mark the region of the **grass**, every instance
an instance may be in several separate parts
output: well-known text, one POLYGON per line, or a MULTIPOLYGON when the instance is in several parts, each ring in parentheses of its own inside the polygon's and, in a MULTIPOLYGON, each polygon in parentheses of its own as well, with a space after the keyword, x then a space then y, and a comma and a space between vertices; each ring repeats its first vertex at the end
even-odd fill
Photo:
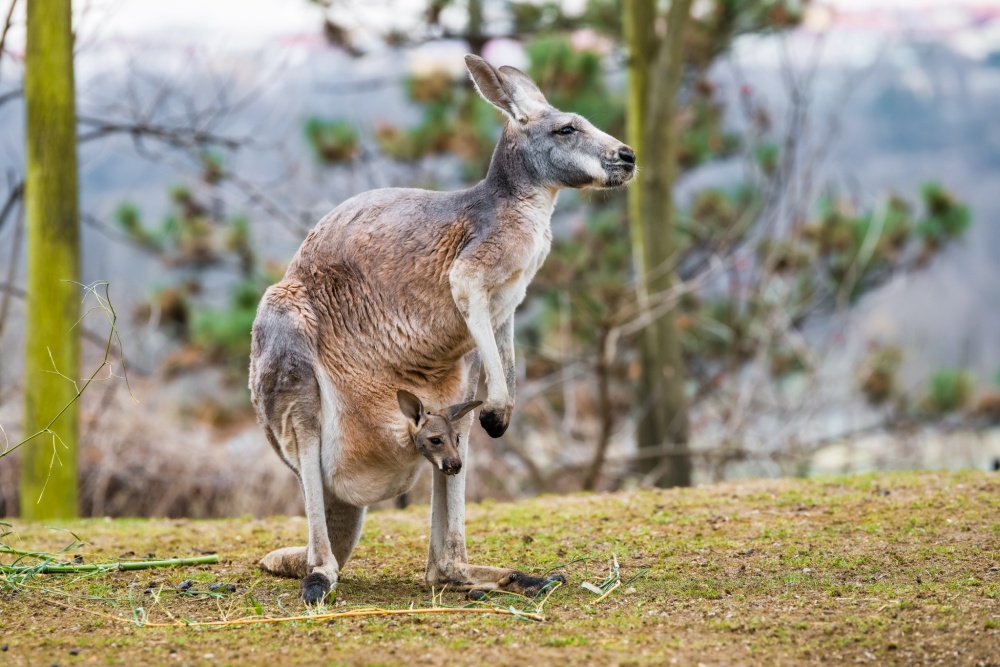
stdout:
MULTIPOLYGON (((157 559, 219 553, 220 564, 170 569, 42 576, 0 591, 0 665, 144 664, 281 665, 523 664, 688 665, 845 663, 998 665, 1000 656, 1000 475, 974 472, 885 474, 845 478, 740 482, 694 489, 538 498, 514 504, 485 503, 468 507, 469 552, 474 562, 514 566, 536 574, 563 565, 570 584, 555 590, 545 604, 543 623, 483 614, 354 617, 220 628, 138 627, 129 621, 141 612, 151 622, 304 614, 295 582, 262 575, 254 564, 269 549, 303 542, 306 530, 303 518, 243 518, 223 521, 155 520, 79 520, 60 525, 87 542, 81 550, 87 563, 131 559, 153 553, 157 559), (235 584, 235 593, 206 592, 212 583, 235 584), (187 578, 194 582, 191 591, 174 591, 187 578), (589 581, 606 597, 580 586, 589 581)), ((396 609, 430 605, 431 592, 421 586, 428 531, 426 506, 371 514, 354 558, 345 568, 335 600, 322 613, 377 606, 396 609)), ((55 551, 67 545, 66 532, 17 523, 18 539, 6 543, 20 550, 55 551)), ((465 604, 460 594, 446 591, 434 601, 451 607, 465 604)))

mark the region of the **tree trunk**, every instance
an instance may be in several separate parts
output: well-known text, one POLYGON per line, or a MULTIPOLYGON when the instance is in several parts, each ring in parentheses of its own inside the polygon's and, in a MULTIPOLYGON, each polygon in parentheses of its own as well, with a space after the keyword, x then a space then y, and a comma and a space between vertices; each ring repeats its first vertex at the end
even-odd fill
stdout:
MULTIPOLYGON (((29 435, 43 429, 54 416, 75 398, 76 390, 71 380, 79 377, 79 328, 75 326, 80 316, 78 282, 80 277, 73 43, 71 24, 71 0, 29 0, 27 7, 27 43, 24 92, 26 107, 26 165, 25 206, 28 235, 26 352, 24 386, 25 413, 24 434, 29 435)), ((42 434, 22 449, 20 497, 20 516, 29 519, 49 519, 77 517, 77 457, 78 413, 74 404, 52 425, 53 434, 42 434)))
POLYGON ((600 421, 600 428, 594 456, 585 476, 582 488, 587 491, 595 491, 599 483, 614 425, 614 417, 610 394, 610 367, 607 348, 610 331, 610 324, 606 321, 601 324, 596 345, 598 352, 595 367, 598 395, 598 414, 600 421))
MULTIPOLYGON (((666 269, 674 254, 674 211, 672 194, 676 171, 676 97, 680 87, 683 61, 681 56, 682 36, 690 11, 691 0, 673 0, 668 11, 666 36, 662 40, 655 37, 656 14, 653 0, 625 0, 623 21, 629 53, 628 141, 635 149, 640 170, 637 182, 629 190, 629 214, 638 299, 641 311, 648 311, 653 300, 673 285, 673 272, 666 269)), ((655 457, 639 457, 638 472, 653 475, 653 483, 662 486, 686 486, 691 484, 691 459, 687 449, 688 431, 680 341, 673 313, 669 312, 653 321, 643 330, 640 342, 641 365, 637 393, 639 416, 637 438, 640 449, 665 448, 671 451, 655 457)))
POLYGON ((483 33, 483 23, 482 0, 469 0, 468 5, 468 25, 466 38, 472 53, 481 57, 483 48, 488 39, 483 33))

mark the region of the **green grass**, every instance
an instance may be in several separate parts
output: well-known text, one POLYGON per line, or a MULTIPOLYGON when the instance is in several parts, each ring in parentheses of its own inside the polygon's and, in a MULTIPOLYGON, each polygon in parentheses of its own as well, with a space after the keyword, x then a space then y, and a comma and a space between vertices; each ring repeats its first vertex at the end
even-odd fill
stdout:
MULTIPOLYGON (((538 498, 514 504, 484 503, 468 509, 469 554, 473 562, 517 567, 537 574, 564 563, 569 585, 556 591, 545 605, 546 623, 474 615, 381 617, 211 629, 138 627, 58 606, 67 602, 80 609, 131 618, 128 591, 152 620, 234 618, 262 613, 277 616, 302 613, 296 582, 263 575, 254 563, 270 549, 304 542, 303 518, 242 518, 222 521, 154 520, 80 520, 63 524, 85 541, 86 562, 153 553, 160 559, 218 552, 219 565, 105 574, 83 578, 49 577, 0 591, 0 644, 9 644, 0 665, 75 664, 274 664, 385 665, 408 664, 579 664, 618 665, 706 664, 884 663, 998 664, 1000 658, 1000 544, 995 516, 1000 516, 1000 475, 969 473, 906 473, 822 479, 741 482, 693 489, 538 498), (617 557, 623 582, 645 569, 645 575, 622 585, 595 607, 595 595, 579 586, 583 580, 598 584, 608 576, 612 554, 617 557), (231 595, 161 594, 157 603, 141 591, 171 588, 187 578, 202 592, 212 583, 235 583, 238 591, 231 595)), ((371 513, 356 554, 344 569, 333 610, 375 605, 394 608, 426 605, 432 596, 421 584, 429 530, 427 507, 371 513)), ((19 539, 6 542, 15 548, 53 550, 65 545, 66 533, 15 522, 19 539)), ((461 594, 445 592, 444 604, 463 605, 461 594)))

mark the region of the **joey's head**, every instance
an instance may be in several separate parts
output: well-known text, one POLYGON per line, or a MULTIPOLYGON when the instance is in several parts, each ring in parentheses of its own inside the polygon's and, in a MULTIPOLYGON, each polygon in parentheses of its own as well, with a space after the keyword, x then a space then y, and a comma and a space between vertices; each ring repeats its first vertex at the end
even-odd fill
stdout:
POLYGON ((435 412, 426 410, 419 398, 405 390, 398 390, 397 397, 400 408, 407 420, 410 437, 420 453, 437 468, 447 475, 457 474, 461 469, 462 463, 459 446, 458 422, 470 411, 483 403, 478 401, 457 404, 435 412))
POLYGON ((580 115, 561 111, 552 107, 530 77, 516 68, 505 66, 495 68, 478 56, 467 55, 465 61, 474 83, 482 97, 506 114, 510 119, 493 160, 507 160, 509 164, 499 165, 513 178, 520 177, 527 181, 554 188, 605 188, 623 186, 635 176, 636 158, 633 149, 600 130, 580 115))

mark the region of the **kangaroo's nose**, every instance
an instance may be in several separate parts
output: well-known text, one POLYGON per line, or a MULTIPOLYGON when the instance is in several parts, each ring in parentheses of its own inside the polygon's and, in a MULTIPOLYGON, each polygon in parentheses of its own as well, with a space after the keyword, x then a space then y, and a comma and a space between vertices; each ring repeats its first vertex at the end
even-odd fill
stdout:
POLYGON ((442 463, 442 471, 447 475, 453 475, 458 473, 462 467, 462 463, 460 459, 454 458, 446 458, 442 463))
POLYGON ((627 146, 622 146, 618 151, 618 155, 621 160, 629 164, 635 164, 636 160, 635 154, 631 148, 627 146))

